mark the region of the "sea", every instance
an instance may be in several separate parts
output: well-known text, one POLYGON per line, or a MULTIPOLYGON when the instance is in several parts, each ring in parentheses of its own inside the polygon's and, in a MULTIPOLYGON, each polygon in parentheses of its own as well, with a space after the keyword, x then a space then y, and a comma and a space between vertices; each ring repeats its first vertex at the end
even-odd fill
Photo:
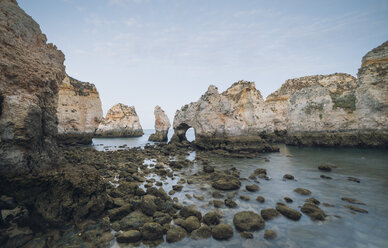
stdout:
MULTIPOLYGON (((322 203, 318 206, 328 215, 324 221, 313 221, 306 215, 302 214, 302 218, 298 221, 293 221, 281 216, 265 222, 265 228, 259 231, 253 232, 253 239, 243 239, 235 229, 233 238, 226 241, 218 241, 211 238, 203 240, 193 240, 188 237, 179 242, 170 244, 165 242, 157 247, 296 247, 322 247, 377 248, 388 247, 388 150, 383 149, 298 147, 294 146, 279 145, 280 152, 262 154, 256 158, 244 158, 232 159, 210 154, 208 158, 216 168, 223 169, 237 168, 240 172, 240 178, 248 178, 256 168, 265 168, 270 180, 259 179, 260 190, 254 193, 245 191, 245 185, 253 183, 248 180, 242 180, 242 186, 233 200, 237 202, 238 207, 233 209, 225 207, 218 209, 223 215, 223 222, 233 226, 233 215, 241 211, 253 211, 259 214, 261 209, 270 208, 275 208, 277 202, 284 202, 283 198, 287 196, 293 199, 293 203, 286 203, 289 207, 299 210, 307 198, 314 197, 322 203), (276 230, 277 238, 273 240, 266 240, 263 236, 266 229, 276 230), (292 190, 299 187, 312 191, 311 197, 299 195, 292 190), (328 164, 336 167, 330 172, 322 172, 316 168, 321 164, 328 164), (352 205, 365 209, 369 213, 360 213, 349 210, 343 205, 352 205), (354 198, 366 205, 351 204, 342 200, 342 197, 354 198), (283 174, 292 174, 296 180, 283 180, 283 174), (265 203, 260 203, 255 200, 258 195, 265 197, 265 203), (241 195, 249 196, 251 200, 247 201, 239 199, 241 195), (333 179, 322 179, 319 175, 326 175, 333 179), (359 182, 349 180, 349 177, 356 178, 359 182)), ((174 194, 183 205, 195 204, 203 214, 216 209, 209 202, 213 199, 212 194, 213 190, 210 184, 185 184, 183 190, 174 194), (186 194, 195 194, 205 196, 202 201, 195 198, 187 199, 186 194)), ((97 150, 104 151, 123 149, 122 147, 144 147, 148 142, 148 136, 155 130, 145 130, 145 134, 141 137, 131 138, 93 138, 93 145, 97 150)), ((201 170, 201 166, 194 163, 193 167, 185 168, 183 172, 189 175, 201 170)), ((180 178, 176 177, 166 185, 162 186, 168 193, 180 178)), ((189 140, 195 140, 194 130, 190 129, 186 135, 189 140)), ((113 241, 111 247, 128 247, 113 241)), ((187 158, 193 160, 196 155, 194 151, 187 158)), ((152 164, 156 161, 144 161, 145 164, 152 164)), ((159 179, 156 174, 149 178, 159 179)), ((138 247, 148 247, 141 243, 138 247)))

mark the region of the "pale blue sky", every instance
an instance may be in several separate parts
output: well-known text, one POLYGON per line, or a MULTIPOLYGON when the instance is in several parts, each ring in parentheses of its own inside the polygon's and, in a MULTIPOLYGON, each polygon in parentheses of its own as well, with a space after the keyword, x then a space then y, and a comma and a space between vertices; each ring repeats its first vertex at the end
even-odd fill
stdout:
POLYGON ((360 65, 362 56, 373 48, 388 40, 388 0, 350 1, 328 0, 321 1, 309 0, 304 1, 202 0, 18 0, 21 7, 38 22, 49 41, 57 45, 64 53, 66 57, 65 63, 68 74, 80 80, 94 83, 98 88, 103 105, 104 114, 114 104, 119 102, 135 106, 143 128, 153 128, 154 122, 153 110, 155 105, 160 105, 167 113, 172 121, 176 110, 185 104, 198 99, 207 89, 208 85, 215 84, 221 92, 240 79, 254 81, 264 97, 279 88, 286 79, 309 75, 339 72, 349 73, 355 76, 360 65))

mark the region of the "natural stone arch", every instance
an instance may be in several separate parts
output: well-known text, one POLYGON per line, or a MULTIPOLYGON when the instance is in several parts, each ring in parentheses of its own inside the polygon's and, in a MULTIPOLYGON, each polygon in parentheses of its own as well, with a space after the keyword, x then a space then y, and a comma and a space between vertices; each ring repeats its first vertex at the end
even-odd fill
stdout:
POLYGON ((177 141, 179 142, 188 141, 186 135, 187 130, 191 128, 193 128, 195 134, 195 128, 185 123, 181 123, 175 128, 174 129, 174 134, 171 140, 172 141, 177 141))

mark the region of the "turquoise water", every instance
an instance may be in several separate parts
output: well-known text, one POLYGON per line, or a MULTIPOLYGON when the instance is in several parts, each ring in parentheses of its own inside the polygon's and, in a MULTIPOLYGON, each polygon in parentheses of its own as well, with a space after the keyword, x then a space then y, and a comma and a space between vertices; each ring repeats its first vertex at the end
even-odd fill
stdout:
MULTIPOLYGON (((265 229, 272 229, 276 231, 278 236, 275 240, 268 241, 263 238, 264 230, 254 232, 254 240, 243 240, 236 230, 232 239, 227 241, 217 241, 211 238, 197 241, 187 238, 175 244, 162 243, 159 247, 361 247, 388 247, 388 151, 376 149, 332 148, 303 148, 280 145, 280 153, 263 154, 260 158, 250 159, 234 159, 208 155, 208 159, 219 169, 227 169, 235 167, 241 172, 240 176, 245 179, 257 168, 266 168, 270 180, 259 179, 260 190, 254 193, 244 191, 245 185, 254 183, 250 180, 242 180, 242 186, 234 199, 238 204, 238 208, 232 209, 225 207, 219 209, 224 216, 223 221, 233 226, 232 220, 235 213, 246 210, 251 210, 259 213, 262 208, 273 208, 286 196, 290 197, 295 201, 288 206, 297 209, 303 205, 305 198, 314 197, 323 203, 329 203, 334 207, 325 207, 321 203, 320 207, 328 215, 325 221, 313 221, 307 216, 303 214, 299 221, 292 221, 282 216, 266 222, 265 229), (353 213, 342 206, 350 203, 342 201, 340 197, 353 197, 367 205, 354 205, 369 210, 367 214, 353 213), (326 163, 338 166, 331 172, 321 172, 316 167, 322 163, 326 163), (307 197, 296 194, 293 190, 298 187, 306 188, 312 191, 312 195, 307 197), (296 181, 283 181, 282 176, 287 173, 294 175, 296 181), (259 203, 255 200, 258 195, 262 195, 266 199, 265 203, 259 203), (361 179, 360 183, 348 181, 346 177, 355 177, 361 179), (238 199, 242 194, 250 197, 251 201, 245 201, 238 199), (334 178, 330 180, 320 178, 321 173, 334 178)), ((195 204, 203 214, 215 209, 208 201, 214 200, 212 196, 213 188, 206 182, 199 182, 191 185, 185 184, 182 192, 175 194, 184 205, 195 204), (201 201, 194 198, 188 199, 185 194, 196 194, 205 196, 205 200, 201 201)), ((112 147, 121 145, 127 141, 128 146, 147 143, 148 136, 139 138, 135 141, 126 139, 94 139, 95 144, 112 147)), ((195 164, 181 172, 191 175, 202 168, 195 164)), ((179 178, 177 176, 175 180, 163 186, 167 193, 179 178)), ((114 242, 111 247, 125 247, 114 242)), ((193 153, 188 157, 192 159, 197 155, 193 153)))

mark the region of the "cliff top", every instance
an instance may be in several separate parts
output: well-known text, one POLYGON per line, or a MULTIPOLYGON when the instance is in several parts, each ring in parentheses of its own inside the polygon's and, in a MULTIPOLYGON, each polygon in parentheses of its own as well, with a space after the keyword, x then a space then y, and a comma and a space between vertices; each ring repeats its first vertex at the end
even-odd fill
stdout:
POLYGON ((362 59, 362 63, 361 67, 363 67, 367 66, 371 64, 380 63, 385 62, 383 63, 388 63, 388 41, 385 42, 379 46, 373 49, 365 55, 362 59))

